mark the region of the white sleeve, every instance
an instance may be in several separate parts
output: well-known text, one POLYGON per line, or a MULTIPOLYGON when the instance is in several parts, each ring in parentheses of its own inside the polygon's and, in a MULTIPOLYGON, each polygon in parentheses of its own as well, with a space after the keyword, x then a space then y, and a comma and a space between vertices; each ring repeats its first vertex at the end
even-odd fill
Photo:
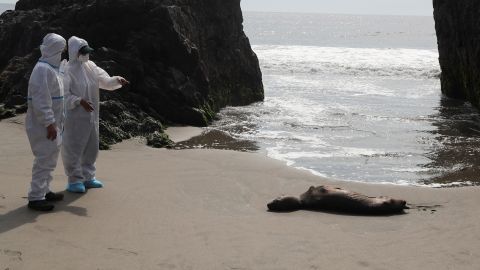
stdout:
POLYGON ((122 77, 118 76, 115 76, 111 77, 106 71, 101 68, 97 66, 92 62, 92 68, 97 75, 99 80, 99 87, 102 89, 112 91, 116 90, 122 87, 122 86, 119 79, 122 77))
POLYGON ((38 67, 32 73, 31 78, 29 82, 29 91, 32 107, 33 112, 39 123, 46 127, 56 122, 53 111, 52 106, 52 98, 50 92, 49 85, 50 87, 49 81, 54 79, 52 75, 46 68, 38 67))
POLYGON ((66 108, 70 110, 73 109, 79 105, 82 98, 72 94, 71 87, 72 87, 71 80, 71 74, 67 72, 64 75, 64 81, 63 79, 64 84, 65 104, 66 108))

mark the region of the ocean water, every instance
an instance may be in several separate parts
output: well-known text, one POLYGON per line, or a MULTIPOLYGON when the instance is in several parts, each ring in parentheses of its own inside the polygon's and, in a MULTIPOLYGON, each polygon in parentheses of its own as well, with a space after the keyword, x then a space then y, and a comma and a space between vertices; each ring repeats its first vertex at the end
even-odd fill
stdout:
POLYGON ((258 149, 270 157, 284 161, 291 166, 308 170, 317 175, 352 181, 437 186, 479 184, 480 174, 476 169, 479 164, 480 118, 477 111, 468 104, 442 98, 439 79, 440 73, 433 17, 373 16, 270 13, 244 13, 245 30, 260 61, 265 89, 266 101, 243 107, 229 107, 221 111, 219 118, 209 129, 232 136, 242 142, 251 141, 251 145, 242 150, 258 149))

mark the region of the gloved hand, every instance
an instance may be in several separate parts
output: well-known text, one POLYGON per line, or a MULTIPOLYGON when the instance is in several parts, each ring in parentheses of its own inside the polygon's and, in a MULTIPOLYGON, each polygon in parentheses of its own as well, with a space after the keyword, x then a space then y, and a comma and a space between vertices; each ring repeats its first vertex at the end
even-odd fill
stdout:
POLYGON ((130 82, 124 78, 123 77, 119 77, 118 79, 119 83, 123 86, 130 84, 130 82))
POLYGON ((86 110, 84 111, 90 112, 94 111, 94 108, 92 103, 87 101, 83 99, 80 101, 80 105, 86 110))
POLYGON ((50 141, 54 141, 57 137, 57 129, 55 124, 52 124, 47 127, 47 139, 52 140, 50 141))

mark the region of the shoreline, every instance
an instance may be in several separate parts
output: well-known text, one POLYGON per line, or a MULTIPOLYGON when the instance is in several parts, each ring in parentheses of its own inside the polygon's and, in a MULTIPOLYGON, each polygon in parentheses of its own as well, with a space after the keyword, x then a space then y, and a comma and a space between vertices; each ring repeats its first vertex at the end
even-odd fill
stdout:
MULTIPOLYGON (((279 159, 269 156, 267 151, 261 148, 256 141, 244 140, 237 139, 225 132, 214 128, 200 128, 187 126, 168 127, 165 131, 175 143, 173 149, 178 150, 196 149, 211 150, 211 149, 242 152, 260 153, 267 158, 282 162, 285 166, 302 171, 306 171, 318 177, 331 179, 334 183, 354 183, 378 185, 385 185, 419 187, 442 188, 476 187, 480 185, 467 180, 461 181, 442 183, 437 183, 433 182, 429 184, 417 182, 418 183, 412 183, 401 181, 397 183, 389 182, 367 182, 360 180, 353 180, 330 177, 322 174, 312 169, 299 166, 289 165, 287 160, 279 159)), ((454 170, 452 177, 459 177, 463 175, 454 170)), ((448 177, 447 173, 445 177, 436 177, 442 179, 448 177)), ((465 174, 473 174, 469 171, 466 171, 465 174)))
MULTIPOLYGON (((322 269, 327 265, 331 269, 473 269, 480 264, 480 252, 478 248, 480 233, 479 187, 443 189, 344 182, 337 182, 286 166, 283 162, 266 157, 259 153, 218 150, 179 150, 153 149, 136 140, 130 140, 113 146, 111 151, 102 151, 98 160, 98 176, 106 185, 105 189, 91 190, 85 195, 66 194, 65 201, 58 203, 55 211, 48 214, 40 214, 27 210, 25 197, 33 157, 30 151, 23 125, 13 119, 0 121, 0 172, 2 180, 0 195, 0 266, 11 269, 176 269, 322 269), (415 208, 408 210, 406 215, 374 217, 304 211, 281 214, 267 212, 266 204, 281 194, 300 195, 312 185, 335 185, 372 196, 384 195, 407 200, 415 208)), ((51 186, 54 191, 64 190, 66 181, 60 160, 51 186)))

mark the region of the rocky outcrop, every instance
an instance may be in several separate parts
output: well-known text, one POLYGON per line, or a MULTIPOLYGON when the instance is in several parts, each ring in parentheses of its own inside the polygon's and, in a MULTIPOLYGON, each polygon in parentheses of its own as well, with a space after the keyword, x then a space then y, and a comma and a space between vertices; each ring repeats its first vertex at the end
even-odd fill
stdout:
POLYGON ((103 146, 137 135, 146 136, 152 145, 159 146, 164 138, 161 122, 203 126, 208 124, 221 107, 244 105, 263 100, 263 86, 258 61, 243 30, 240 0, 53 0, 19 0, 14 11, 8 11, 0 16, 0 94, 0 103, 4 103, 4 110, 23 112, 29 74, 39 56, 38 47, 45 33, 54 32, 67 38, 74 35, 84 38, 97 50, 91 59, 111 74, 121 75, 129 79, 132 85, 113 93, 102 91, 101 124, 103 146))
POLYGON ((449 97, 467 100, 480 109, 480 1, 472 0, 433 0, 435 24, 438 41, 439 60, 442 71, 441 80, 442 92, 449 97))

